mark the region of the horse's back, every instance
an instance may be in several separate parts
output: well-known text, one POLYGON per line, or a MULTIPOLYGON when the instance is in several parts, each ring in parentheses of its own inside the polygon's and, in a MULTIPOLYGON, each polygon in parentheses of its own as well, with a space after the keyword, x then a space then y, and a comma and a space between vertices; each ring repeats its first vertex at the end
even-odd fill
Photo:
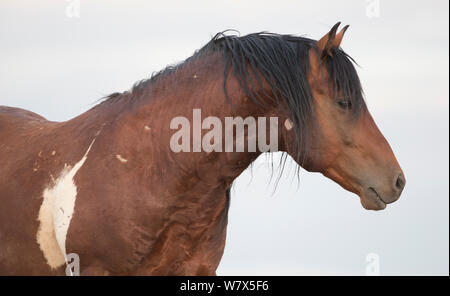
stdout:
POLYGON ((0 164, 3 164, 2 159, 11 157, 10 153, 17 153, 14 149, 19 143, 24 143, 23 138, 29 138, 34 134, 38 134, 40 130, 42 130, 46 123, 50 123, 43 117, 30 111, 18 108, 4 106, 0 106, 0 164))
POLYGON ((11 128, 18 127, 22 125, 39 124, 48 121, 43 117, 30 111, 19 108, 3 106, 0 106, 0 133, 5 132, 6 128, 11 128))
POLYGON ((33 139, 38 138, 40 134, 48 122, 45 118, 33 112, 18 108, 4 106, 0 106, 0 176, 7 174, 11 165, 20 165, 20 159, 26 155, 28 150, 33 146, 33 139))

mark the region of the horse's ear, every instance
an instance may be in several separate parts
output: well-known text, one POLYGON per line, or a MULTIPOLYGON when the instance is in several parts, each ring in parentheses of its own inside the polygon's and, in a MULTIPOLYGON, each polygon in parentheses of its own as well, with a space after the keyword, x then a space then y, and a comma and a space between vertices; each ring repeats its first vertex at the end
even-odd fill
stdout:
MULTIPOLYGON (((321 38, 317 43, 317 47, 319 52, 319 56, 323 59, 327 57, 333 55, 331 54, 331 50, 335 45, 336 33, 338 28, 341 23, 339 22, 332 27, 330 31, 321 38)), ((341 39, 342 41, 342 36, 341 39)))
POLYGON ((342 41, 344 35, 349 26, 350 25, 346 25, 336 36, 333 43, 333 46, 338 47, 339 47, 342 41))

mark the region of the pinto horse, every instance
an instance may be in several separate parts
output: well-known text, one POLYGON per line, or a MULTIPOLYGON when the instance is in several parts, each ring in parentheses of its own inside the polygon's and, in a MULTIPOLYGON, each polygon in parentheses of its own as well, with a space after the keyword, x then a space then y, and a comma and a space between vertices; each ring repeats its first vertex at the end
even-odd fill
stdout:
POLYGON ((258 32, 242 37, 221 33, 181 64, 167 68, 148 79, 135 84, 130 91, 112 94, 84 114, 65 122, 51 122, 33 112, 0 106, 0 275, 65 275, 69 254, 78 254, 81 275, 214 275, 224 251, 231 184, 262 152, 258 151, 177 153, 168 148, 173 131, 170 127, 171 120, 178 116, 192 117, 192 110, 198 108, 206 115, 219 117, 276 117, 281 124, 277 125, 278 150, 292 157, 301 166, 309 171, 320 172, 346 189, 358 195, 364 208, 379 211, 398 199, 405 184, 404 175, 389 145, 375 124, 364 102, 361 85, 352 59, 339 47, 348 25, 338 33, 339 22, 318 41, 301 37, 258 32))

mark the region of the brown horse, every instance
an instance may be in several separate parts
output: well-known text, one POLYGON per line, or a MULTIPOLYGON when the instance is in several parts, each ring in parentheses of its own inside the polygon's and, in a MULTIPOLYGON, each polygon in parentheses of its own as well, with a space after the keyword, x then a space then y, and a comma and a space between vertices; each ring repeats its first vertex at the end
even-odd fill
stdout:
POLYGON ((170 127, 172 118, 180 116, 192 119, 193 109, 201 109, 202 114, 219 118, 276 117, 280 123, 276 128, 279 151, 286 152, 308 171, 321 172, 348 190, 358 194, 365 209, 380 210, 399 198, 405 183, 405 178, 389 145, 375 124, 364 103, 361 86, 352 59, 341 50, 340 45, 346 27, 337 34, 338 23, 319 41, 288 35, 257 33, 241 37, 220 33, 184 63, 166 69, 134 86, 131 91, 113 94, 84 114, 65 122, 51 122, 34 113, 16 108, 0 107, 0 275, 64 275, 69 253, 79 255, 81 275, 214 275, 224 250, 229 202, 229 186, 262 152, 173 152, 169 146, 174 131, 170 127))

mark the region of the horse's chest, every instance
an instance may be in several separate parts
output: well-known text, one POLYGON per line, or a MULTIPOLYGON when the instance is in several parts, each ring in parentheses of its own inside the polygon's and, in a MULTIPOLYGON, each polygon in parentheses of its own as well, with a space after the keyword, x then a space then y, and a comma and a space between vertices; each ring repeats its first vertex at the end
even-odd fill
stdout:
POLYGON ((216 219, 211 219, 206 225, 203 223, 182 223, 174 221, 167 223, 168 224, 153 243, 149 253, 133 273, 137 274, 168 275, 213 275, 221 259, 225 245, 226 231, 226 223, 222 223, 226 218, 227 213, 224 209, 216 219))

